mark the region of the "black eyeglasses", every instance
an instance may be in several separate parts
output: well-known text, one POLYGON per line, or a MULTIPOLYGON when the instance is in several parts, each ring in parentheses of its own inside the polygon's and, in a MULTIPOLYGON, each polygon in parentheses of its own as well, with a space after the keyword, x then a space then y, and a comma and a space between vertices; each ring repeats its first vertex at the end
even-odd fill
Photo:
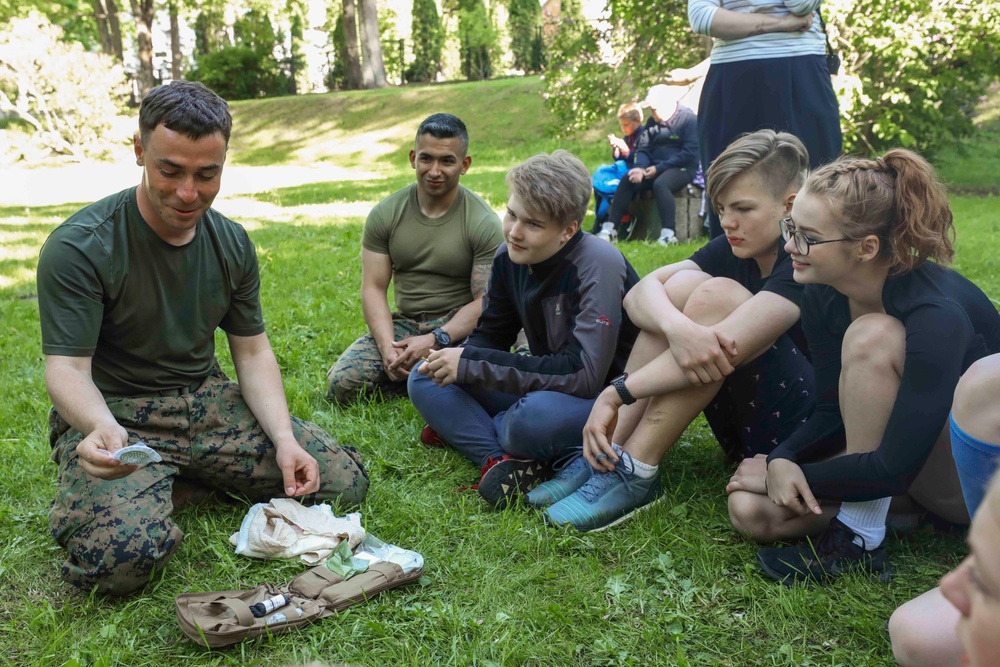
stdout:
POLYGON ((798 254, 805 256, 809 254, 809 250, 811 246, 829 243, 855 240, 850 238, 844 238, 818 241, 810 239, 803 233, 797 231, 792 218, 788 217, 780 220, 779 225, 783 239, 786 241, 793 240, 794 246, 798 254))

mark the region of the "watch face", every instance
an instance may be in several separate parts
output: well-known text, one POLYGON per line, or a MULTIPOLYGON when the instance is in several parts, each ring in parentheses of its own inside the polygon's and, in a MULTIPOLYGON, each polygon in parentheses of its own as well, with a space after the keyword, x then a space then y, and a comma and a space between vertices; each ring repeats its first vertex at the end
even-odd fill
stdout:
POLYGON ((435 331, 435 339, 438 345, 442 347, 446 347, 450 345, 451 339, 450 335, 446 331, 442 330, 435 331))

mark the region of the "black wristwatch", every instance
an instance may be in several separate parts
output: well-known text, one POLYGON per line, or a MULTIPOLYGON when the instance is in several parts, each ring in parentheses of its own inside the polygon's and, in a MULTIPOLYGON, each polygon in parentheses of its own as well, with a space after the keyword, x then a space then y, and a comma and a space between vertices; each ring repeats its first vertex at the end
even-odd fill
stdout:
POLYGON ((431 332, 435 338, 435 342, 439 349, 442 349, 450 346, 452 341, 449 333, 442 328, 438 327, 431 332))
POLYGON ((636 402, 637 399, 631 394, 625 385, 625 382, 628 376, 628 372, 626 372, 611 381, 612 386, 615 388, 624 405, 630 405, 636 402))

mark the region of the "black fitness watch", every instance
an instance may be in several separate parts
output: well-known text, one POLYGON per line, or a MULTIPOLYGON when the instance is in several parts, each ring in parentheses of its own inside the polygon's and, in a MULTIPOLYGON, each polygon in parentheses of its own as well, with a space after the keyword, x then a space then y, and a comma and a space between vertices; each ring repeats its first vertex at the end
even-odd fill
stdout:
POLYGON ((442 349, 450 346, 452 341, 449 333, 442 328, 438 327, 432 331, 435 341, 435 342, 439 349, 442 349))
POLYGON ((626 372, 611 381, 612 386, 615 388, 624 405, 630 405, 636 402, 637 399, 632 395, 625 385, 625 382, 628 376, 628 372, 626 372))

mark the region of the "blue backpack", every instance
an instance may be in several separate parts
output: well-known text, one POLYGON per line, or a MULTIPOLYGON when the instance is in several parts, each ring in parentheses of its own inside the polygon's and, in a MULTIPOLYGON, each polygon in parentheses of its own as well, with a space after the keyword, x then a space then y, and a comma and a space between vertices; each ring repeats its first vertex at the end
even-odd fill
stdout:
POLYGON ((628 168, 624 160, 617 160, 612 165, 604 164, 600 165, 595 171, 592 177, 592 183, 595 191, 600 194, 610 196, 614 195, 621 179, 627 174, 628 168))

